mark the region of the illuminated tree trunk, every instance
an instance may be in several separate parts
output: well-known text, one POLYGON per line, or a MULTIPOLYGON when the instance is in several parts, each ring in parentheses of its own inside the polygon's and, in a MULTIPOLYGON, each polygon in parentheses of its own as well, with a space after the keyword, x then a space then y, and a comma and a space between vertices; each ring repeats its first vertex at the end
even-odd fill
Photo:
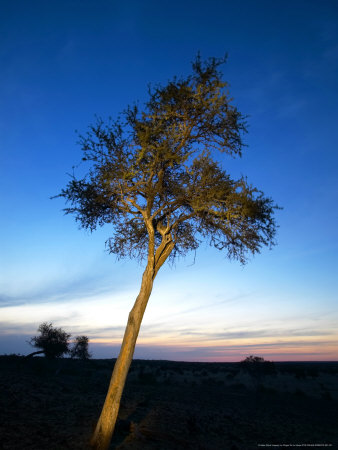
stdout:
POLYGON ((108 450, 114 429, 119 409, 121 397, 130 365, 132 361, 135 346, 145 309, 152 290, 155 271, 148 265, 143 275, 141 287, 139 294, 132 309, 129 314, 128 321, 119 355, 115 364, 108 391, 103 408, 94 433, 91 440, 91 446, 96 450, 108 450))
MULTIPOLYGON (((154 280, 158 271, 168 257, 174 247, 174 244, 170 233, 162 232, 162 241, 156 251, 154 256, 148 258, 148 264, 143 274, 141 286, 139 294, 129 315, 127 324, 120 352, 115 364, 108 391, 100 416, 90 443, 93 449, 98 450, 108 450, 116 422, 122 395, 126 379, 133 356, 135 346, 142 320, 152 289, 154 280)), ((153 254, 152 250, 149 254, 153 254)))

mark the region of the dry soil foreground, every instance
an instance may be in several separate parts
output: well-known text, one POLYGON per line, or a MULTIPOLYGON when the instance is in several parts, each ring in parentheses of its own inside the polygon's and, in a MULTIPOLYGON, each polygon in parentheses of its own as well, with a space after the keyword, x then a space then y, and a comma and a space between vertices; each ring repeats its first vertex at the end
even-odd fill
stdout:
MULTIPOLYGON (((325 448, 338 449, 338 363, 280 363, 275 365, 276 371, 248 370, 235 363, 188 363, 161 361, 145 361, 135 360, 132 365, 122 401, 118 423, 111 448, 122 450, 178 450, 182 449, 205 450, 246 450, 266 448, 325 448)), ((0 356, 0 450, 52 450, 77 449, 86 450, 103 402, 115 360, 94 360, 85 362, 66 359, 49 362, 44 358, 27 359, 16 356, 0 356)))

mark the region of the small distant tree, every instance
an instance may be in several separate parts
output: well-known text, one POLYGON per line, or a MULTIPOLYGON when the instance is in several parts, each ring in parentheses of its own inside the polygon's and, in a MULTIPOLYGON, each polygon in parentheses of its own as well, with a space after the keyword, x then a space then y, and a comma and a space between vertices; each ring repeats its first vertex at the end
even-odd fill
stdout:
POLYGON ((245 358, 245 359, 241 361, 241 364, 247 366, 251 366, 264 363, 266 362, 263 357, 256 356, 252 355, 249 356, 245 358))
POLYGON ((276 373, 276 371, 274 363, 266 360, 262 357, 250 355, 240 362, 240 366, 253 377, 258 379, 263 375, 271 375, 276 373))
POLYGON ((108 251, 120 257, 135 257, 146 262, 139 293, 129 316, 120 353, 115 364, 106 399, 91 442, 96 450, 108 449, 118 413, 121 397, 144 313, 158 272, 166 261, 196 250, 205 239, 230 258, 245 262, 248 254, 256 254, 264 245, 273 246, 276 227, 273 214, 276 206, 272 200, 247 182, 246 178, 234 179, 223 168, 218 151, 231 156, 242 156, 242 135, 246 130, 245 119, 232 103, 226 82, 222 81, 219 67, 226 59, 211 58, 204 63, 198 56, 192 66, 192 74, 184 78, 175 78, 166 85, 149 88, 149 98, 142 111, 136 106, 128 108, 119 120, 104 122, 100 118, 89 130, 88 134, 80 137, 84 159, 89 165, 87 175, 81 179, 73 177, 59 195, 71 204, 65 213, 73 213, 81 226, 92 231, 108 223, 114 232, 107 242, 108 251))
POLYGON ((71 349, 70 350, 70 354, 71 358, 76 358, 84 360, 90 359, 91 355, 88 350, 89 340, 90 339, 86 336, 77 336, 73 345, 71 349))
POLYGON ((41 350, 32 353, 28 355, 28 357, 44 353, 46 357, 52 359, 56 358, 61 357, 69 352, 69 340, 71 335, 67 333, 61 328, 53 327, 52 323, 43 322, 38 328, 39 335, 32 337, 29 342, 32 346, 41 350))

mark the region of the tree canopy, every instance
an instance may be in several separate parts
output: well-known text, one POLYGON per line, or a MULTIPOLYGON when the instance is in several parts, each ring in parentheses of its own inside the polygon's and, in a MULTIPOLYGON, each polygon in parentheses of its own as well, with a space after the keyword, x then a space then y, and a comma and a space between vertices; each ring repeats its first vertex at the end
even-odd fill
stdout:
POLYGON ((72 359, 73 358, 77 358, 82 360, 86 360, 90 358, 92 356, 91 355, 88 350, 89 340, 90 339, 86 336, 77 336, 73 345, 69 352, 72 359))
POLYGON ((39 335, 31 338, 29 342, 33 347, 41 349, 41 351, 36 352, 30 355, 40 353, 44 353, 46 357, 51 359, 60 357, 69 352, 69 339, 71 335, 65 332, 62 328, 58 328, 54 327, 51 323, 43 322, 38 328, 39 335))
POLYGON ((204 239, 219 250, 226 251, 226 256, 245 262, 249 254, 258 253, 263 245, 273 246, 276 229, 273 211, 277 206, 259 190, 249 184, 244 177, 233 180, 215 157, 217 150, 233 157, 241 156, 243 146, 242 137, 246 130, 246 119, 233 105, 219 67, 226 59, 211 58, 204 62, 198 56, 192 64, 192 74, 184 78, 174 78, 164 86, 149 87, 149 98, 142 111, 138 106, 128 107, 117 120, 110 119, 105 122, 99 118, 80 139, 84 161, 89 163, 88 174, 79 180, 74 176, 59 195, 71 204, 64 211, 74 214, 81 226, 92 231, 98 226, 108 224, 112 225, 113 233, 106 243, 108 251, 120 257, 126 256, 153 259, 154 274, 168 257, 173 258, 178 254, 184 255, 191 250, 196 250, 204 239))

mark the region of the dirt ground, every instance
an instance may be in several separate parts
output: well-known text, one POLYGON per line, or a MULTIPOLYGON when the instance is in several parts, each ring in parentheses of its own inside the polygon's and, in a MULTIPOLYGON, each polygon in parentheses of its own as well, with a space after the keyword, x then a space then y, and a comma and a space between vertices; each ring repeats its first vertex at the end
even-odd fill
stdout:
MULTIPOLYGON (((123 396, 118 422, 110 449, 123 450, 178 450, 182 449, 205 450, 247 450, 265 448, 325 448, 338 449, 338 363, 276 363, 273 371, 251 370, 236 363, 193 363, 135 360, 132 365, 123 396)), ((115 360, 103 360, 79 361, 65 359, 50 361, 40 357, 28 359, 16 356, 0 356, 0 450, 39 450, 88 449, 88 442, 102 406, 115 360)))

